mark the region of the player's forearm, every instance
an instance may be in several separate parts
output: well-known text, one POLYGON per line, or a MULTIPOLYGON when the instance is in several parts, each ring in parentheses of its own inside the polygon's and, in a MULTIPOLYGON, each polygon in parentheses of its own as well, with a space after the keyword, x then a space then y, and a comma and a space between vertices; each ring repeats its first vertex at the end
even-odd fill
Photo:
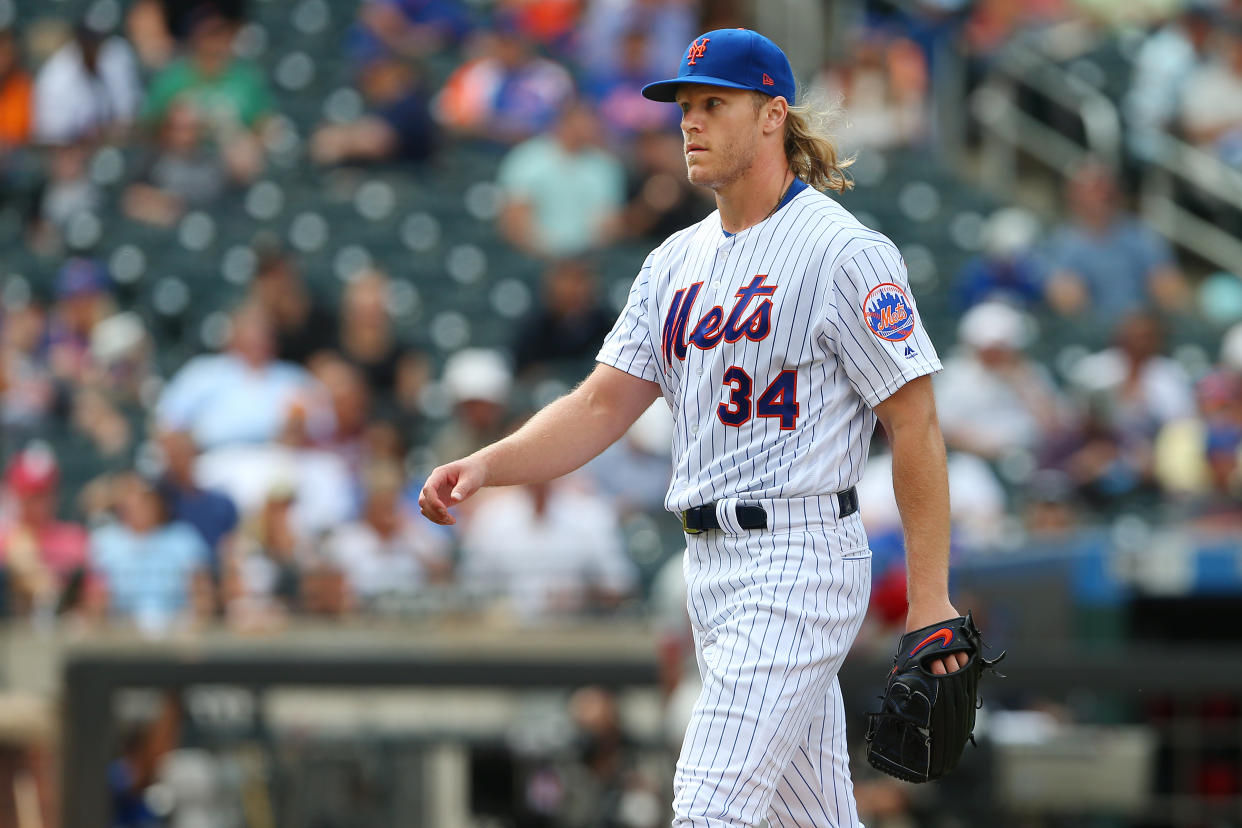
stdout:
POLYGON ((896 498, 902 521, 906 546, 908 597, 911 607, 947 600, 948 555, 950 536, 949 501, 945 447, 935 417, 925 421, 904 424, 894 429, 890 435, 893 451, 893 479, 896 498))
POLYGON ((596 456, 621 436, 654 399, 656 386, 641 380, 629 378, 638 387, 627 387, 631 382, 602 374, 620 374, 614 369, 602 366, 574 391, 545 407, 512 435, 479 451, 475 457, 483 463, 485 470, 484 486, 500 486, 547 481, 577 469, 596 456))

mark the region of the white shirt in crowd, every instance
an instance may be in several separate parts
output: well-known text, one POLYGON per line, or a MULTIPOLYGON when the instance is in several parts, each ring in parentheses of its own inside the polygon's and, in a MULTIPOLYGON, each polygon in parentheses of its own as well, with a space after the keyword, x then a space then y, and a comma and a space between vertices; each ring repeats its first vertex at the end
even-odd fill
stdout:
POLYGON ((72 40, 53 53, 36 76, 33 122, 36 140, 42 143, 63 144, 90 137, 112 125, 127 125, 134 120, 142 96, 135 57, 128 44, 119 37, 110 37, 100 45, 97 63, 98 75, 87 71, 78 42, 72 40))
POLYGON ((195 462, 195 480, 201 487, 225 493, 244 515, 260 508, 274 488, 291 487, 295 494, 290 517, 293 528, 303 538, 312 539, 350 519, 356 512, 353 484, 348 466, 337 454, 321 449, 293 447, 277 443, 238 444, 205 451, 195 462))
POLYGON ((593 495, 552 486, 543 516, 535 514, 533 495, 525 487, 500 490, 476 507, 462 541, 461 581, 467 588, 507 597, 515 614, 527 620, 578 611, 585 607, 592 589, 615 595, 632 591, 636 578, 635 566, 625 554, 614 510, 605 501, 593 495))
POLYGON ((445 565, 449 561, 447 540, 430 529, 423 530, 416 521, 409 520, 392 537, 384 538, 368 523, 360 521, 344 525, 333 532, 325 542, 326 558, 344 574, 353 594, 366 601, 390 594, 410 595, 417 592, 429 582, 429 570, 445 565))
POLYGON ((991 456, 1012 449, 1037 450, 1045 436, 1043 421, 1054 420, 1060 416, 1064 403, 1051 376, 1043 366, 1024 359, 1020 372, 1008 377, 988 369, 973 353, 967 352, 945 360, 943 373, 935 379, 936 400, 939 417, 947 438, 958 432, 969 435, 972 443, 991 456))

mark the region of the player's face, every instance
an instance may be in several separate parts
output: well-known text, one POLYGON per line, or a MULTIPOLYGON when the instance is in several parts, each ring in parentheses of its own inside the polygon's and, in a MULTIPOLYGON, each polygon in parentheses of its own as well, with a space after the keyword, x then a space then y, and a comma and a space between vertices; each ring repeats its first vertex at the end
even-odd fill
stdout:
POLYGON ((683 84, 678 88, 677 101, 682 111, 681 125, 688 176, 692 183, 715 190, 725 187, 741 178, 751 168, 758 150, 760 131, 760 113, 755 107, 753 95, 747 91, 693 84, 683 84))

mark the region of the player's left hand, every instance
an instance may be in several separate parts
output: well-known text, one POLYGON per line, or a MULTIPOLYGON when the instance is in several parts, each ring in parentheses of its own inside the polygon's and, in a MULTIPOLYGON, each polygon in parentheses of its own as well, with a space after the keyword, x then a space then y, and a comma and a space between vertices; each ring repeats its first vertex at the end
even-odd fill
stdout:
MULTIPOLYGON (((908 632, 939 623, 947 619, 959 617, 959 613, 947 599, 931 604, 910 604, 905 629, 908 632)), ((959 652, 928 662, 928 666, 933 674, 942 675, 959 670, 968 663, 968 654, 959 652)))

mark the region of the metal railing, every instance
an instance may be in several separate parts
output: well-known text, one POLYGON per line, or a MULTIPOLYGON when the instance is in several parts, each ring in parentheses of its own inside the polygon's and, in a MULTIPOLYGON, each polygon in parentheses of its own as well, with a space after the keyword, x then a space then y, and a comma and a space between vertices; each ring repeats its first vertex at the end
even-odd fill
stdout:
MULTIPOLYGON (((1067 70, 1041 52, 1036 42, 1018 41, 1009 46, 985 82, 970 95, 969 113, 982 131, 982 179, 1011 192, 1017 183, 1019 163, 1023 156, 1034 159, 1060 176, 1067 176, 1084 158, 1093 157, 1119 170, 1122 161, 1124 124, 1115 103, 1084 79, 1067 70), (1064 112, 1079 122, 1081 134, 1071 135, 1021 106, 1018 93, 1064 112)), ((1140 207, 1141 215, 1158 233, 1215 265, 1235 273, 1242 272, 1242 238, 1216 220, 1220 215, 1237 215, 1235 226, 1242 226, 1242 173, 1212 155, 1161 131, 1145 136, 1155 151, 1143 159, 1140 207), (1214 207, 1218 216, 1206 216, 1188 206, 1181 194, 1189 193, 1214 207)))
POLYGON ((994 66, 991 76, 971 95, 970 112, 984 132, 984 173, 988 180, 1011 187, 1016 179, 1020 151, 1062 175, 1090 155, 1116 167, 1121 158, 1121 124, 1116 105, 1084 80, 1064 70, 1028 43, 1019 41, 1010 45, 994 66), (1070 136, 1021 107, 1017 99, 1020 88, 1078 119, 1082 129, 1082 141, 1070 136))

